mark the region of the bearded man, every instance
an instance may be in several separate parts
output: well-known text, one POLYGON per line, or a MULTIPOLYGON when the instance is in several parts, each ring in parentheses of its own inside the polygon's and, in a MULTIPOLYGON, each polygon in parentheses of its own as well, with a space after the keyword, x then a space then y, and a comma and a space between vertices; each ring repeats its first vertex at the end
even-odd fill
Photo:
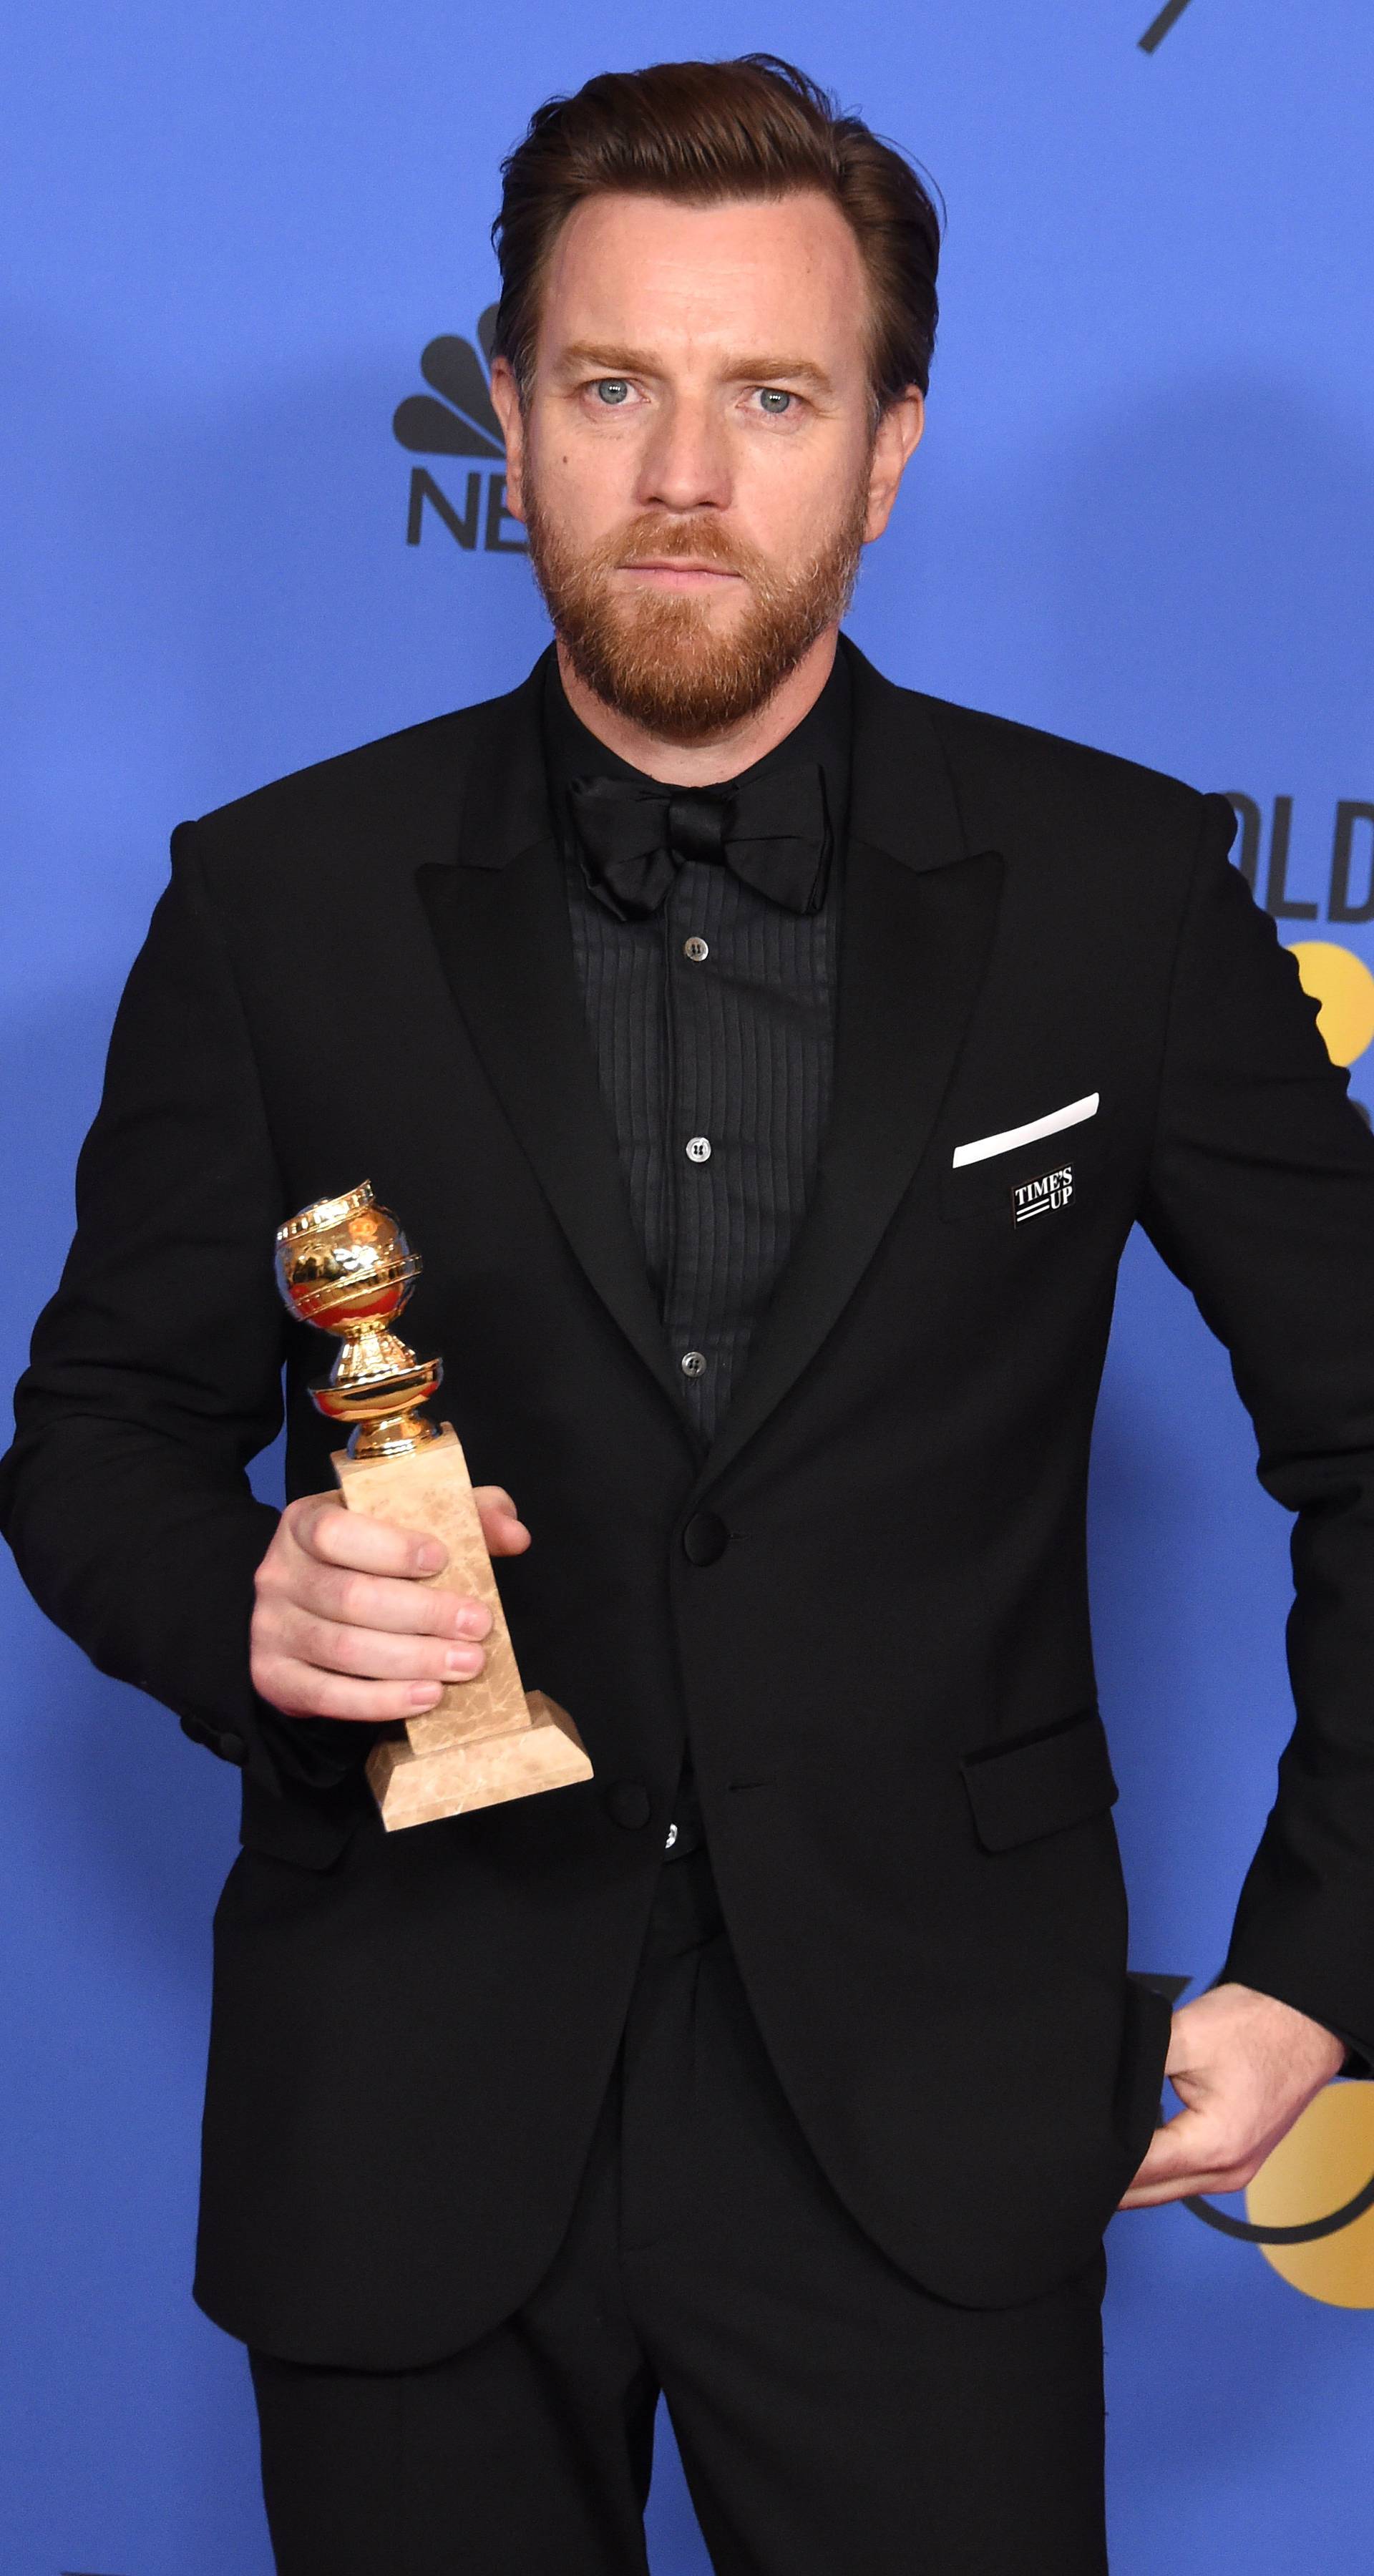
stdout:
POLYGON ((1112 2209, 1243 2182, 1321 2084, 1374 2043, 1374 1152, 1268 923, 1229 864, 1230 808, 1161 776, 889 685, 838 633, 862 546, 880 536, 919 436, 935 318, 936 216, 912 167, 785 64, 753 58, 605 77, 540 110, 506 168, 493 392, 556 643, 514 694, 350 753, 179 830, 172 877, 121 1008, 67 1275, 40 1325, 6 1478, 8 1528, 34 1592, 100 1663, 169 1703, 194 1739, 243 1767, 243 1846, 219 1906, 198 2297, 252 2352, 270 2529, 285 2576, 617 2576, 642 2569, 653 2417, 665 2393, 708 2548, 721 2576, 1088 2576, 1102 2567, 1101 2235, 1112 2209), (1177 2016, 1126 1972, 1125 1913, 1088 1628, 1083 1510, 1089 1435, 1122 1243, 1138 1219, 1231 1347, 1271 1493, 1296 1514, 1295 1734, 1217 1986, 1177 2016), (444 1352, 522 1667, 575 1716, 595 1780, 387 1837, 361 1767, 376 1734, 481 1666, 486 1613, 439 1585, 436 1546, 339 1508, 306 1382, 318 1353, 277 1307, 268 1250, 284 1217, 368 1173, 425 1249, 415 1339, 444 1352), (285 1364, 289 1504, 255 1502, 244 1470, 277 1429, 285 1364), (1166 2055, 1184 2110, 1153 2134, 1166 2055))

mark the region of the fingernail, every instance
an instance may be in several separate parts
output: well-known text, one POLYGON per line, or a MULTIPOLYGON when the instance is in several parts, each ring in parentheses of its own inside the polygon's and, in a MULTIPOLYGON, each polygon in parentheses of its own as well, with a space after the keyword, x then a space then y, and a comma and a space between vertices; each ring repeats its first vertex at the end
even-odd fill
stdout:
POLYGON ((436 1705, 442 1696, 442 1685, 431 1683, 418 1683, 411 1686, 409 1692, 409 1704, 415 1708, 430 1708, 436 1705))
POLYGON ((428 1540, 418 1548, 415 1555, 415 1562, 419 1572, 431 1574, 441 1570, 446 1561, 446 1552, 438 1542, 428 1540))
POLYGON ((460 1610, 455 1614, 454 1623, 455 1632, 461 1636, 479 1638, 485 1634, 490 1624, 489 1613, 480 1605, 474 1605, 460 1610))
POLYGON ((480 1650, 474 1646, 456 1646, 448 1649, 445 1656, 445 1666, 448 1671, 469 1676, 476 1673, 480 1668, 483 1660, 480 1650))

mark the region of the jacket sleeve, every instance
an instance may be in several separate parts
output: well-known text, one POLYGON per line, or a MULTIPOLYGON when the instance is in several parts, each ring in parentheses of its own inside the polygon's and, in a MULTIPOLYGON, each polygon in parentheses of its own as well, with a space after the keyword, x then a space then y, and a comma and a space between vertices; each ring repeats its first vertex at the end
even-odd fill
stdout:
POLYGON ((285 1317, 275 1293, 270 1260, 283 1193, 244 1018, 197 864, 195 826, 174 835, 172 874, 126 988, 113 1032, 101 1105, 77 1166, 77 1231, 58 1290, 37 1323, 30 1366, 16 1390, 16 1441, 0 1467, 0 1523, 37 1602, 104 1671, 135 1685, 176 1710, 188 1735, 245 1767, 265 1790, 279 1793, 284 1777, 331 1786, 364 1752, 371 1733, 285 1719, 253 1692, 247 1656, 254 1572, 275 1530, 276 1512, 252 1496, 245 1469, 281 1425, 285 1317))
POLYGON ((1235 827, 1230 808, 1210 798, 1176 965, 1159 1115, 1143 1216, 1147 1232, 1229 1352, 1235 1383, 1256 1428, 1262 1486, 1294 1516, 1288 1656, 1297 1720, 1279 1767, 1277 1797, 1243 1888, 1223 1975, 1279 1997, 1343 2036, 1368 2061, 1374 2058, 1374 1139, 1348 1097, 1348 1075, 1331 1065, 1294 963, 1225 854, 1235 827))

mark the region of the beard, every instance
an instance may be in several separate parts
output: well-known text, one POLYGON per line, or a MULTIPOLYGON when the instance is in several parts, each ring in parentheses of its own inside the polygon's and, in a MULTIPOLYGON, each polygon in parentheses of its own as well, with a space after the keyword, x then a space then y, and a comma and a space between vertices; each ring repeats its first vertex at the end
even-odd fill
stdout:
POLYGON ((766 705, 826 627, 838 621, 848 607, 859 567, 867 510, 867 463, 838 523, 809 555, 782 566, 721 529, 710 514, 640 513, 618 534, 581 551, 547 520, 527 480, 526 527, 532 565, 559 640, 580 680, 609 708, 658 738, 684 745, 707 740, 740 724, 766 705), (740 575, 749 595, 743 615, 726 634, 713 629, 707 600, 677 596, 625 598, 610 587, 615 570, 645 560, 691 558, 740 575))

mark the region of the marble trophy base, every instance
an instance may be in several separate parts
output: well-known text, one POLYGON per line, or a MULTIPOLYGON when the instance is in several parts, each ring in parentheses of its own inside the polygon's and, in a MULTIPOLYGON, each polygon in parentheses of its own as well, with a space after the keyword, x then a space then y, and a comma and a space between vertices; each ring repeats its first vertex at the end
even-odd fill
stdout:
POLYGON ((461 1445, 449 1424, 437 1436, 409 1453, 363 1461, 336 1452, 333 1463, 347 1507, 436 1536, 448 1550, 448 1563, 431 1583, 484 1601, 492 1614, 493 1626, 485 1643, 486 1663, 480 1675, 448 1685, 435 1709, 407 1720, 402 1734, 380 1740, 367 1760, 367 1776, 388 1832, 588 1779, 593 1770, 571 1717, 540 1692, 524 1693, 461 1445))

